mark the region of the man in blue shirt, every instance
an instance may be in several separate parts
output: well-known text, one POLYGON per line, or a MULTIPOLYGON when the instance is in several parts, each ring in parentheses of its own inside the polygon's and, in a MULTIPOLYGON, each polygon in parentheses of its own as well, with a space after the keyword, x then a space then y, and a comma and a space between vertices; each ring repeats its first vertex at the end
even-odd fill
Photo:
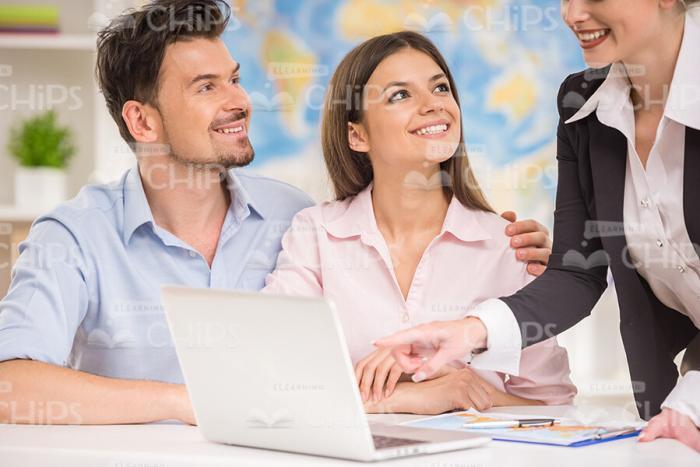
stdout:
MULTIPOLYGON (((275 264, 281 239, 295 213, 313 203, 302 191, 272 179, 247 175, 234 169, 249 164, 255 155, 247 135, 252 108, 247 95, 239 83, 239 68, 220 39, 228 20, 228 7, 214 0, 161 0, 118 18, 98 36, 97 75, 109 109, 123 137, 133 147, 139 165, 111 185, 85 187, 76 197, 36 221, 22 246, 9 293, 0 306, 0 423, 141 423, 169 418, 195 423, 160 300, 160 287, 165 284, 180 284, 197 287, 259 290, 275 264)), ((525 245, 547 245, 547 234, 538 231, 540 237, 521 236, 525 245)), ((515 224, 526 231, 538 230, 530 221, 515 224)), ((545 248, 532 248, 527 252, 540 256, 545 248)))

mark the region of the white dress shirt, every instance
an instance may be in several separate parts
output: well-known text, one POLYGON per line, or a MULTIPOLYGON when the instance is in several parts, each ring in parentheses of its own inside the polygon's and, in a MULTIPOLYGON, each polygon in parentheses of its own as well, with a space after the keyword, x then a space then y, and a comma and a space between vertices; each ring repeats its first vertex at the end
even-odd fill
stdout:
MULTIPOLYGON (((633 267, 643 276, 658 299, 667 306, 687 316, 700 330, 700 259, 690 240, 685 224, 683 208, 683 184, 686 126, 700 131, 700 53, 696 50, 700 40, 700 8, 689 11, 686 15, 684 36, 665 108, 645 168, 638 156, 635 145, 635 118, 630 93, 631 85, 624 66, 619 63, 613 64, 605 81, 574 116, 564 123, 568 124, 583 119, 595 111, 600 123, 618 130, 627 138, 628 148, 623 211, 625 235, 633 267)), ((510 308, 501 300, 489 300, 470 313, 482 320, 488 331, 489 350, 473 358, 472 362, 474 366, 501 370, 517 368, 520 356, 521 334, 516 320, 510 308)), ((700 371, 691 371, 684 376, 662 405, 688 415, 700 428, 700 371)))

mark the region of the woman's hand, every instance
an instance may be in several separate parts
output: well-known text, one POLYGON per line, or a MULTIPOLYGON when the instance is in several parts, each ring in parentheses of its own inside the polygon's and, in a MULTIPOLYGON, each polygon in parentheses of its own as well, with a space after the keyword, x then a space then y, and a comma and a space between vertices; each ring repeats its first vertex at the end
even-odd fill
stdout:
POLYGON ((700 431, 688 416, 671 409, 663 409, 661 413, 652 418, 639 437, 639 442, 647 442, 652 441, 658 438, 671 438, 675 439, 697 451, 700 452, 700 431))
POLYGON ((419 383, 405 382, 399 383, 392 396, 378 402, 366 401, 365 410, 369 413, 408 413, 424 415, 433 415, 447 412, 453 410, 466 410, 472 407, 480 411, 490 409, 498 399, 501 392, 478 376, 474 371, 469 368, 454 370, 436 379, 419 383))
POLYGON ((396 362, 391 353, 391 349, 378 349, 370 354, 366 357, 358 362, 355 368, 355 373, 359 386, 363 402, 367 402, 371 399, 372 402, 378 402, 384 397, 389 397, 393 392, 399 380, 403 374, 403 370, 396 362))
POLYGON ((460 320, 432 322, 401 331, 373 342, 380 350, 391 349, 392 354, 396 361, 406 373, 415 373, 412 378, 415 383, 434 377, 438 370, 449 363, 463 358, 476 349, 486 348, 487 336, 487 329, 479 318, 468 317, 460 320))
POLYGON ((516 251, 516 257, 519 261, 528 262, 527 270, 531 274, 537 276, 541 275, 545 271, 552 249, 552 244, 548 230, 545 226, 538 222, 530 219, 521 221, 517 221, 517 216, 515 212, 511 211, 507 211, 501 214, 501 217, 511 222, 506 228, 506 235, 511 237, 511 245, 516 251))
MULTIPOLYGON (((378 402, 385 398, 390 397, 393 393, 397 384, 405 374, 394 358, 391 353, 391 349, 378 349, 357 363, 355 369, 355 373, 361 392, 363 402, 367 402, 371 399, 372 402, 378 402)), ((447 364, 431 377, 436 378, 457 370, 447 364)))

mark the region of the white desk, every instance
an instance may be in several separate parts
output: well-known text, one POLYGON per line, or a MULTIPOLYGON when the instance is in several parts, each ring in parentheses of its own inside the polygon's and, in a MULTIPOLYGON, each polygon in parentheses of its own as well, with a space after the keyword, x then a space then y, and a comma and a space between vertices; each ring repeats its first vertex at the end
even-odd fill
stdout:
MULTIPOLYGON (((34 466, 109 467, 234 466, 289 466, 363 465, 356 462, 215 444, 203 440, 196 427, 172 424, 153 424, 149 425, 93 426, 22 426, 0 425, 0 467, 34 466)), ((485 447, 448 453, 408 458, 367 465, 435 467, 544 467, 596 467, 619 466, 633 467, 686 466, 700 467, 700 455, 674 440, 660 440, 650 443, 640 443, 634 438, 578 448, 564 448, 501 442, 493 442, 485 447)), ((371 421, 392 422, 405 421, 416 417, 408 415, 370 415, 371 421)), ((553 408, 547 415, 556 416, 559 408, 553 408)))

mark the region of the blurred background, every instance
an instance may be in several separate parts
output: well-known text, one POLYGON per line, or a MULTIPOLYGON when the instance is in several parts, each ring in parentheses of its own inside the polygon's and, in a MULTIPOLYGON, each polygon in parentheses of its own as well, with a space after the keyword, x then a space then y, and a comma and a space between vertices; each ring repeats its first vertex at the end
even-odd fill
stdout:
MULTIPOLYGON (((498 211, 515 210, 520 218, 533 217, 551 228, 556 176, 555 152, 556 98, 559 85, 568 74, 584 68, 579 47, 559 16, 560 0, 308 0, 232 0, 233 17, 224 38, 234 58, 242 64, 241 80, 250 95, 254 109, 250 133, 256 156, 250 170, 295 184, 320 202, 331 197, 319 143, 319 120, 325 88, 336 65, 352 47, 372 36, 404 29, 416 30, 430 37, 443 53, 457 81, 469 154, 481 185, 498 211)), ((5 294, 17 246, 36 217, 61 200, 74 196, 82 185, 116 180, 136 160, 121 140, 94 82, 95 34, 114 15, 145 2, 134 0, 0 0, 0 297, 5 294), (28 157, 31 148, 43 144, 39 157, 28 157)), ((591 316, 559 339, 568 348, 581 405, 594 401, 634 407, 629 378, 617 326, 619 319, 614 290, 610 287, 591 316)))

